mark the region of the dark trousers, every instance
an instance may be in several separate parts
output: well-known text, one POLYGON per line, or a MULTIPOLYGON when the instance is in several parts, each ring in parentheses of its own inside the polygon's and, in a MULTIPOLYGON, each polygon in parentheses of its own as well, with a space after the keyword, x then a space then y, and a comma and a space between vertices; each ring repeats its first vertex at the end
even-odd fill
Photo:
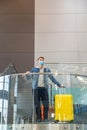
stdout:
POLYGON ((41 102, 43 104, 44 108, 44 119, 47 119, 48 117, 49 103, 48 90, 46 88, 42 87, 36 87, 38 88, 34 90, 34 99, 36 111, 36 115, 37 119, 41 119, 41 102))

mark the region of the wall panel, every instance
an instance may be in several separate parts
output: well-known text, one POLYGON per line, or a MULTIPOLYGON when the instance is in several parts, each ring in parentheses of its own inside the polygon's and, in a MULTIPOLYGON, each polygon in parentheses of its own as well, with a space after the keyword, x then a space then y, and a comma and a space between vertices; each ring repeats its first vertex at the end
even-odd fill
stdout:
POLYGON ((47 62, 85 62, 83 61, 87 62, 87 58, 84 56, 87 55, 87 46, 86 42, 87 40, 86 36, 87 30, 87 0, 36 0, 35 3, 35 58, 40 55, 46 56, 47 62), (57 60, 53 57, 57 56, 57 60))
POLYGON ((0 33, 25 33, 34 32, 34 16, 32 15, 1 15, 0 18, 0 33))
POLYGON ((54 15, 47 15, 49 14, 45 15, 46 14, 42 15, 36 15, 35 20, 35 32, 41 32, 41 33, 45 32, 43 33, 47 32, 51 33, 52 31, 52 33, 57 32, 61 32, 59 33, 64 32, 75 32, 76 30, 76 18, 75 20, 76 16, 73 14, 69 15, 71 14, 54 15))
POLYGON ((77 49, 77 42, 76 33, 36 33, 35 38, 36 49, 36 53, 39 52, 50 52, 65 51, 76 51, 77 49))
POLYGON ((76 11, 76 3, 75 5, 76 0, 36 0, 35 3, 35 13, 38 14, 51 14, 66 13, 75 13, 76 11))
POLYGON ((0 63, 1 61, 0 67, 0 71, 1 73, 3 69, 8 66, 9 63, 13 63, 18 71, 19 72, 24 71, 30 68, 34 65, 34 6, 34 0, 2 0, 0 2, 0 63))
POLYGON ((73 62, 77 62, 78 58, 78 54, 77 56, 78 52, 76 51, 59 51, 55 52, 40 52, 36 53, 36 58, 40 56, 44 56, 45 58, 46 63, 47 62, 54 63, 60 63, 71 62, 69 63, 73 62))
POLYGON ((0 3, 0 14, 13 14, 11 15, 18 14, 34 14, 34 0, 1 0, 0 3))
POLYGON ((26 52, 22 53, 17 53, 13 52, 15 53, 1 53, 0 56, 0 61, 3 61, 1 62, 0 63, 0 69, 2 73, 6 67, 7 68, 8 65, 11 64, 15 65, 17 72, 19 72, 19 73, 27 71, 32 67, 33 63, 34 56, 33 53, 24 53, 26 52))
POLYGON ((22 53, 26 52, 24 53, 28 52, 26 53, 30 52, 33 53, 33 49, 34 47, 33 43, 34 39, 33 33, 3 33, 1 34, 0 32, 0 53, 4 53, 5 52, 9 53, 16 52, 22 52, 20 53, 24 52, 22 53))

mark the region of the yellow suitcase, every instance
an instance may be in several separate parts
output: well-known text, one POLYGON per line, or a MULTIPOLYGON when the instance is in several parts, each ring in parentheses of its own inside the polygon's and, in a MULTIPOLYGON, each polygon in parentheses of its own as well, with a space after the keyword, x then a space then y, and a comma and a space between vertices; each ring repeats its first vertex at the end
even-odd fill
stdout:
POLYGON ((55 107, 54 105, 55 111, 55 121, 69 121, 69 122, 74 120, 73 104, 73 96, 69 94, 56 94, 54 98, 55 102, 55 107))

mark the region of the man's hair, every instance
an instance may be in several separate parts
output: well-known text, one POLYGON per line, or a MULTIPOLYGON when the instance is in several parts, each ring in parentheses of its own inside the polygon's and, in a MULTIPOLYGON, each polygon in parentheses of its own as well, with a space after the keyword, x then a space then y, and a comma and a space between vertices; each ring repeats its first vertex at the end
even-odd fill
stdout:
POLYGON ((41 59, 40 58, 44 60, 44 57, 40 56, 37 60, 41 59))

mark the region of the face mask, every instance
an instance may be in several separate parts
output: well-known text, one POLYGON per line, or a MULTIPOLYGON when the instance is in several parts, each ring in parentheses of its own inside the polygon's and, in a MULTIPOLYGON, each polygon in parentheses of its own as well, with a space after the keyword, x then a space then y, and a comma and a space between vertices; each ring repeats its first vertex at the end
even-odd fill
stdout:
POLYGON ((40 66, 41 65, 44 65, 44 61, 39 61, 40 66))

